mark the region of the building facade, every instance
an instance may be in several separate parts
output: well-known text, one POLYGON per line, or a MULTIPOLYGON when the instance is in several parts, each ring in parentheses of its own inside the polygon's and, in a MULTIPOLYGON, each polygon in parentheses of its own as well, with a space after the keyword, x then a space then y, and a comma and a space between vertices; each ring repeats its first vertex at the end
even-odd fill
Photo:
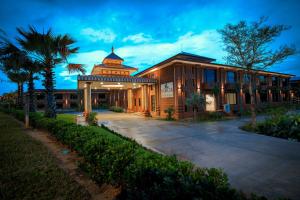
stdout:
MULTIPOLYGON (((191 107, 186 104, 186 100, 194 93, 202 94, 207 102, 204 111, 223 111, 225 103, 230 105, 230 111, 233 113, 237 112, 250 106, 250 99, 249 88, 250 78, 254 83, 255 101, 257 105, 270 104, 277 104, 290 101, 293 96, 297 94, 291 87, 291 82, 293 87, 299 82, 291 81, 293 75, 259 70, 247 72, 243 68, 215 63, 215 59, 182 52, 172 57, 145 70, 132 75, 138 69, 123 64, 124 60, 114 53, 113 48, 111 54, 104 58, 101 64, 94 66, 90 75, 82 75, 78 76, 78 89, 70 90, 66 89, 62 90, 55 90, 56 105, 58 109, 72 109, 83 110, 86 114, 90 112, 94 109, 105 108, 112 106, 122 107, 126 112, 140 112, 146 116, 159 117, 166 117, 165 110, 170 107, 175 108, 174 118, 180 119, 194 116, 192 111, 203 112, 203 110, 196 107, 191 107)), ((42 109, 46 106, 44 90, 36 90, 37 98, 37 108, 42 109)))
POLYGON ((237 112, 242 108, 247 108, 250 104, 249 84, 250 79, 255 82, 255 102, 259 105, 266 103, 272 103, 276 104, 289 101, 291 96, 290 83, 290 79, 293 75, 259 70, 247 72, 242 68, 228 65, 216 64, 214 59, 182 52, 162 62, 132 76, 130 75, 138 69, 123 65, 123 59, 116 55, 112 49, 112 53, 106 57, 100 65, 95 65, 92 71, 91 75, 78 76, 78 89, 84 91, 84 103, 85 113, 91 112, 93 100, 93 89, 96 90, 106 91, 107 97, 107 103, 111 106, 117 106, 122 107, 128 112, 142 112, 145 116, 162 117, 166 116, 165 110, 170 107, 173 107, 175 111, 174 117, 179 119, 193 116, 193 110, 195 109, 199 112, 204 112, 199 109, 190 107, 186 105, 186 99, 193 93, 199 93, 203 94, 207 102, 205 111, 222 111, 225 104, 230 104, 231 112, 237 112))

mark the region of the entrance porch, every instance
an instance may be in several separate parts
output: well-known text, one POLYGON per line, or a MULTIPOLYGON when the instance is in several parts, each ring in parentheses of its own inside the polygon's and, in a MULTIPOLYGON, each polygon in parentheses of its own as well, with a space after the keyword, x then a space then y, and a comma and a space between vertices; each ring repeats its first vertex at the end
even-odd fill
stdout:
POLYGON ((155 79, 139 77, 133 77, 129 76, 125 77, 112 76, 90 75, 79 75, 78 78, 78 89, 83 90, 84 92, 84 115, 86 116, 92 112, 92 104, 91 89, 99 89, 107 91, 108 95, 109 95, 108 100, 109 106, 116 106, 121 107, 127 112, 142 112, 145 116, 149 116, 150 106, 150 93, 149 86, 157 84, 155 79))

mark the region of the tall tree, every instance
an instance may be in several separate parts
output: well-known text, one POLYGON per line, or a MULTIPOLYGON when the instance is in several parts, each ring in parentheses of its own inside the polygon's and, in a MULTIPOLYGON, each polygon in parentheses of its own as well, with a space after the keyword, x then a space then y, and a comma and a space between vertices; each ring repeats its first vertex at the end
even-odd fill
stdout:
POLYGON ((283 45, 276 49, 272 48, 272 42, 284 31, 288 30, 290 27, 283 25, 270 25, 266 24, 267 18, 263 17, 256 22, 249 23, 245 21, 241 21, 236 24, 227 24, 223 29, 219 30, 220 35, 221 34, 224 45, 224 49, 228 54, 226 58, 228 64, 239 66, 244 68, 247 74, 251 74, 251 78, 249 80, 249 93, 251 97, 251 119, 252 127, 256 125, 255 96, 256 76, 256 70, 264 70, 273 65, 281 62, 289 56, 295 54, 296 50, 294 46, 283 45))
MULTIPOLYGON (((66 35, 54 35, 50 29, 45 33, 39 33, 34 27, 30 26, 28 32, 18 27, 17 29, 21 37, 17 39, 21 45, 30 55, 34 60, 42 64, 43 68, 43 73, 44 79, 43 84, 45 88, 47 104, 45 112, 45 117, 56 118, 56 107, 54 93, 54 75, 54 69, 57 65, 62 63, 67 62, 67 58, 72 54, 77 53, 79 47, 71 47, 75 42, 70 36, 66 35)), ((79 71, 83 73, 85 72, 83 66, 78 64, 79 65, 67 65, 68 71, 79 71)))

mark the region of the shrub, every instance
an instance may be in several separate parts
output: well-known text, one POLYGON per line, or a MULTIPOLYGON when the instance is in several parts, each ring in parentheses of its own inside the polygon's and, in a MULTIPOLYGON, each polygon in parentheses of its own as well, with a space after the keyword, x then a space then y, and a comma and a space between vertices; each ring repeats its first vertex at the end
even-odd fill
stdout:
POLYGON ((173 116, 174 112, 174 108, 170 106, 171 107, 169 107, 163 111, 167 114, 166 119, 169 120, 173 120, 174 119, 173 116))
POLYGON ((277 137, 289 139, 294 139, 298 141, 300 141, 300 115, 290 114, 283 115, 275 114, 261 122, 258 122, 254 128, 249 124, 244 125, 241 129, 248 131, 253 131, 262 134, 277 137))
POLYGON ((111 111, 116 112, 120 112, 118 113, 124 112, 123 108, 116 106, 112 106, 108 109, 111 111))
POLYGON ((204 113, 200 113, 197 119, 200 121, 215 121, 224 119, 224 114, 221 112, 202 112, 204 113))
POLYGON ((87 117, 87 121, 89 125, 97 125, 98 124, 96 116, 98 114, 96 112, 93 112, 89 113, 87 117))
MULTIPOLYGON (((81 126, 73 123, 55 119, 48 119, 36 113, 31 113, 30 121, 32 126, 40 128, 46 129, 60 141, 78 152, 84 159, 80 165, 90 176, 94 180, 99 183, 106 183, 118 186, 122 189, 118 199, 219 199, 234 199, 238 200, 245 199, 249 199, 239 192, 229 187, 227 177, 221 170, 201 168, 195 166, 191 163, 186 161, 180 161, 174 156, 167 156, 156 153, 146 149, 130 139, 126 139, 103 128, 94 126, 81 126)), ((13 111, 9 112, 23 120, 22 111, 13 111)), ((256 196, 250 199, 264 199, 256 196)))

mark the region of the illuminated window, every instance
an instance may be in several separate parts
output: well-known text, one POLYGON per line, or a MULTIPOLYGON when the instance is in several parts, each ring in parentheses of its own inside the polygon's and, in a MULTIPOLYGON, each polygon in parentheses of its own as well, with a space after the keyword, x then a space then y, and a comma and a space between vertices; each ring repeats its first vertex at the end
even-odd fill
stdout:
POLYGON ((227 93, 225 94, 226 98, 226 103, 229 104, 236 104, 236 93, 227 93))

